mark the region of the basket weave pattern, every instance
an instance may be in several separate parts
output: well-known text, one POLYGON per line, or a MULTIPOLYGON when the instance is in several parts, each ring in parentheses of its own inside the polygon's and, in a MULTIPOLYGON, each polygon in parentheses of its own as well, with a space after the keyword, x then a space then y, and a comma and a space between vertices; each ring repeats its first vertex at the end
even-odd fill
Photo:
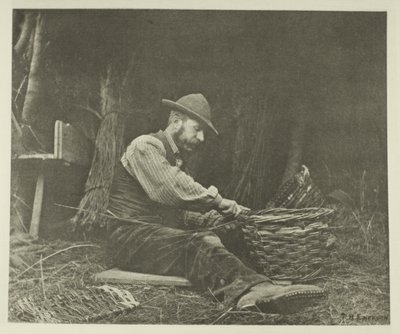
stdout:
POLYGON ((57 323, 74 323, 91 322, 124 313, 136 308, 139 304, 133 297, 129 291, 106 285, 96 287, 91 287, 79 289, 73 289, 50 295, 45 298, 32 295, 20 299, 12 307, 21 321, 34 322, 57 323))
POLYGON ((274 198, 266 207, 296 208, 319 207, 323 205, 325 198, 321 191, 320 191, 311 178, 310 173, 307 167, 303 165, 300 171, 281 186, 274 198))
POLYGON ((333 210, 320 208, 296 209, 283 209, 279 208, 257 213, 259 215, 250 215, 247 219, 247 223, 243 228, 244 238, 249 250, 250 255, 260 271, 264 273, 269 277, 273 279, 303 279, 310 278, 315 274, 319 272, 326 263, 329 253, 326 247, 329 236, 328 225, 323 218, 331 213, 333 210))
POLYGON ((251 257, 259 271, 274 279, 283 279, 300 280, 314 277, 328 264, 329 254, 327 247, 328 239, 330 235, 327 218, 334 210, 321 208, 325 200, 321 191, 316 187, 311 178, 308 168, 303 165, 300 171, 285 183, 279 190, 271 202, 266 207, 270 209, 250 213, 246 219, 247 223, 243 227, 244 238, 251 257))

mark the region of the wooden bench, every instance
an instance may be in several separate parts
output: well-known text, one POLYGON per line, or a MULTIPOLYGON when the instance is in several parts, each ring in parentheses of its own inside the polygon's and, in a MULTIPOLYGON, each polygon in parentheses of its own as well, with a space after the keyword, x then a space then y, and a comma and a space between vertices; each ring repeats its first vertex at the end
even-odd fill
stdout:
POLYGON ((38 238, 39 234, 39 228, 43 199, 46 174, 46 165, 52 164, 75 165, 87 168, 90 166, 93 146, 89 139, 77 130, 71 125, 58 120, 55 122, 54 137, 54 153, 48 153, 21 154, 14 158, 20 164, 30 164, 34 163, 39 164, 36 182, 35 194, 33 202, 31 222, 29 232, 33 238, 38 238))

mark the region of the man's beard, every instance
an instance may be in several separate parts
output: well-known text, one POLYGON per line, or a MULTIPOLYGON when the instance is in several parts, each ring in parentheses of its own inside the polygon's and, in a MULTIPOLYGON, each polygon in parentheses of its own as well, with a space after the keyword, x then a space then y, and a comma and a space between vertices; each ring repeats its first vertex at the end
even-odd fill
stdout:
POLYGON ((189 154, 193 152, 198 146, 197 144, 193 144, 188 142, 185 143, 183 139, 181 139, 181 137, 185 130, 184 126, 182 126, 177 132, 172 135, 172 137, 175 143, 181 152, 182 153, 187 153, 189 154))

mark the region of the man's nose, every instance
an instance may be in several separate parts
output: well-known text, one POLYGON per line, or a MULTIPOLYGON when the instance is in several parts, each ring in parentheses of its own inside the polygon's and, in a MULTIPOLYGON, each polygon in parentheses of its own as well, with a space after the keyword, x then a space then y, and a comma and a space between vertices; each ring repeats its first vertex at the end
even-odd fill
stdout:
POLYGON ((204 140, 204 133, 203 131, 199 131, 197 134, 197 139, 201 142, 205 141, 204 140))

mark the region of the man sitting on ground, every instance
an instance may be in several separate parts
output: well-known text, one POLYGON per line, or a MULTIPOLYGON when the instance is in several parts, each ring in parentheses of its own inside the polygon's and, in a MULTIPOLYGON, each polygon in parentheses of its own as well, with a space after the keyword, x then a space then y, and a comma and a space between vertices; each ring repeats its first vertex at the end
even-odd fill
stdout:
POLYGON ((288 313, 299 311, 311 301, 324 295, 324 291, 317 286, 305 285, 282 286, 274 284, 269 278, 244 265, 238 258, 226 249, 217 235, 205 227, 221 223, 221 216, 237 217, 244 208, 232 200, 223 198, 214 186, 206 188, 199 184, 188 173, 181 153, 193 152, 204 140, 207 129, 219 134, 211 121, 209 104, 202 94, 192 94, 183 97, 176 101, 162 100, 163 105, 169 108, 170 114, 167 128, 157 133, 139 136, 130 143, 117 166, 110 196, 109 212, 117 218, 110 226, 110 242, 115 263, 120 269, 152 274, 182 276, 186 278, 196 287, 204 291, 210 291, 227 305, 234 303, 238 309, 255 308, 267 313, 288 313), (193 222, 204 229, 199 232, 187 229, 193 222))

